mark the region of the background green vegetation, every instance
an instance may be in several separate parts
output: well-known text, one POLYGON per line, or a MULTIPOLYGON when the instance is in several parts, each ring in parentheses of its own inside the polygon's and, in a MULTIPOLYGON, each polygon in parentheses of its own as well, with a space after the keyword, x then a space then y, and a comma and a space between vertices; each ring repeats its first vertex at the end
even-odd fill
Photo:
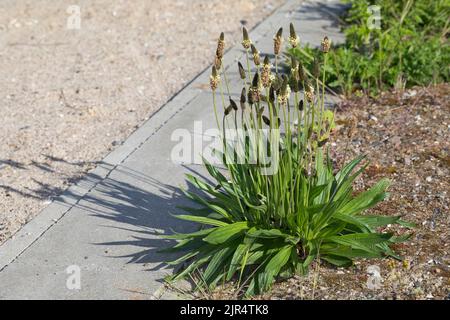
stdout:
MULTIPOLYGON (((326 68, 326 85, 332 89, 348 96, 359 89, 370 95, 375 95, 382 90, 393 87, 399 89, 416 85, 427 85, 431 83, 447 82, 449 79, 450 51, 448 43, 450 8, 450 1, 446 0, 346 0, 352 5, 345 17, 341 17, 346 38, 345 44, 336 47, 331 51, 326 68), (380 6, 380 29, 371 29, 368 21, 371 15, 368 9, 372 5, 380 6)), ((290 51, 312 74, 314 59, 321 64, 323 57, 318 49, 307 47, 294 49, 290 51)))

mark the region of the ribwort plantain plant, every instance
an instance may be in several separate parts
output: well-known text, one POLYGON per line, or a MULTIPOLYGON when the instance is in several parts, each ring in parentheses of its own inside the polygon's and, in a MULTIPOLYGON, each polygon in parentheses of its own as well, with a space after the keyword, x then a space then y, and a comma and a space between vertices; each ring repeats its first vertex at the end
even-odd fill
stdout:
MULTIPOLYGON (((214 165, 204 160, 205 167, 215 182, 211 184, 193 175, 187 175, 187 180, 201 192, 183 191, 197 206, 181 208, 188 213, 176 217, 199 224, 199 230, 191 233, 169 235, 164 238, 177 240, 177 244, 167 251, 184 251, 183 255, 168 264, 185 266, 170 277, 171 282, 190 276, 201 270, 202 284, 211 289, 223 281, 235 280, 245 295, 250 296, 268 290, 277 278, 307 273, 309 265, 317 258, 336 266, 350 266, 354 258, 398 257, 389 245, 406 240, 408 235, 397 237, 390 233, 378 232, 378 228, 390 224, 409 225, 396 216, 363 215, 365 211, 386 198, 389 181, 382 180, 366 191, 354 196, 352 184, 366 167, 363 155, 347 163, 339 170, 333 166, 329 151, 329 144, 334 126, 334 113, 325 108, 325 89, 319 87, 319 80, 306 76, 302 64, 293 59, 285 74, 266 57, 260 65, 259 52, 244 28, 242 43, 246 52, 247 69, 239 62, 237 67, 243 86, 238 105, 230 96, 225 71, 216 64, 212 69, 211 84, 214 111, 218 128, 222 131, 221 141, 224 149, 215 151, 223 163, 214 165), (226 129, 240 129, 243 133, 241 153, 233 148, 235 140, 227 138, 226 129), (223 103, 224 115, 219 115, 217 100, 223 103), (270 167, 265 159, 268 153, 271 157, 270 167), (227 118, 233 118, 230 126, 227 118)), ((274 52, 276 58, 281 52, 282 28, 274 36, 274 52)), ((330 50, 330 41, 326 36, 322 42, 323 62, 327 62, 326 56, 330 50)), ((289 42, 292 47, 298 46, 299 39, 291 24, 289 42)), ((223 52, 223 33, 219 39, 218 53, 223 52)), ((216 61, 223 56, 216 55, 216 61)))

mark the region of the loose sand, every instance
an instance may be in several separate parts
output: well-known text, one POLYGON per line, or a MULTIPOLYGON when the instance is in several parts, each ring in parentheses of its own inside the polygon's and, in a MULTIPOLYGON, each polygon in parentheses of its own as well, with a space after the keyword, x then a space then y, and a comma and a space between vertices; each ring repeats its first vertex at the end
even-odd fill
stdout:
POLYGON ((240 25, 245 24, 249 29, 274 10, 284 0, 180 0, 176 1, 158 0, 95 0, 62 1, 44 0, 3 0, 0 4, 0 147, 0 243, 12 235, 25 223, 35 216, 59 194, 117 145, 195 75, 210 64, 219 33, 224 30, 229 46, 240 38, 240 25), (76 29, 76 12, 67 8, 76 2, 79 6, 81 19, 80 29, 76 29))

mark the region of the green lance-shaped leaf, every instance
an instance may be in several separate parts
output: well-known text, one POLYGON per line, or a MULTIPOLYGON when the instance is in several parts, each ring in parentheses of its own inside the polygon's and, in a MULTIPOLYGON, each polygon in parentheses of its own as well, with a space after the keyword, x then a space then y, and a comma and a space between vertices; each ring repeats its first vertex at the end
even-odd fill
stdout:
POLYGON ((240 235, 245 230, 249 229, 248 221, 238 222, 226 225, 221 227, 215 228, 215 230, 208 234, 204 239, 204 241, 215 245, 224 243, 225 242, 240 235))

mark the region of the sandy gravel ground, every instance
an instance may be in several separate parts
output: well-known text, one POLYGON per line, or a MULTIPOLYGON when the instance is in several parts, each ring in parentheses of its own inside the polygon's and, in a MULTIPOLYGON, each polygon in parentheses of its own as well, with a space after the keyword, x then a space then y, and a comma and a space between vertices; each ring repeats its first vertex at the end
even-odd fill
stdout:
POLYGON ((274 10, 284 0, 133 0, 60 1, 48 0, 1 0, 0 8, 0 243, 15 233, 21 226, 40 212, 55 195, 59 194, 117 145, 186 83, 210 63, 220 31, 224 31, 229 45, 240 38, 240 26, 243 22, 249 29, 274 10), (80 9, 80 29, 77 29, 76 10, 67 9, 76 2, 80 9))

